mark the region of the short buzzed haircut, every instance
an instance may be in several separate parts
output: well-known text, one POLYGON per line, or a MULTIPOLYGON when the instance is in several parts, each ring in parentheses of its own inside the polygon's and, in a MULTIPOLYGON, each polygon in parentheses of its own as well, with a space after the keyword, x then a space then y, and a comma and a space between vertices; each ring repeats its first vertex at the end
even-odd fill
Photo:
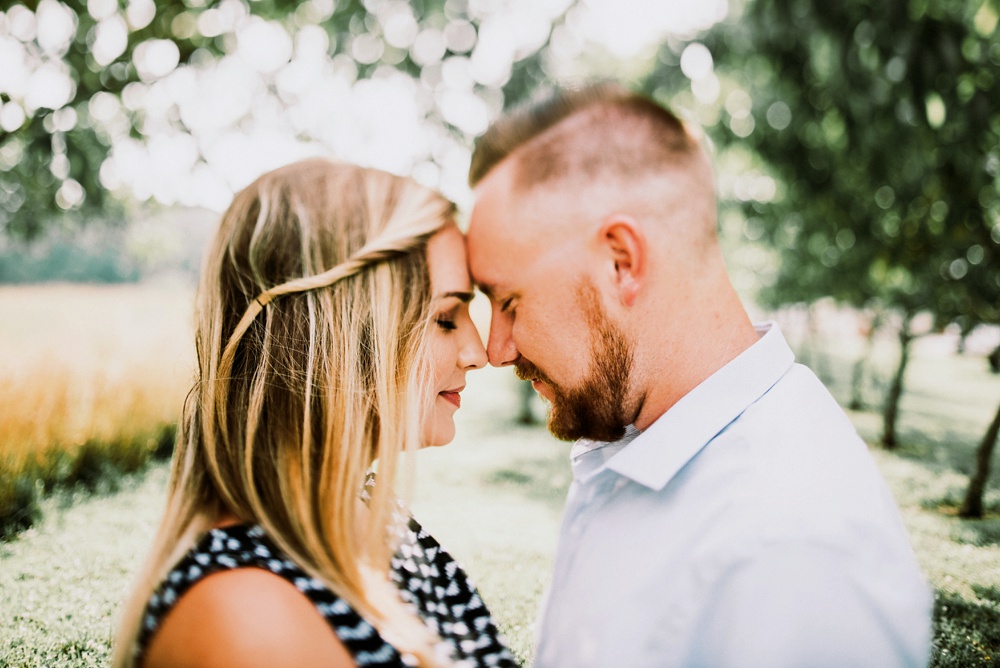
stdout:
POLYGON ((495 121, 478 141, 472 156, 469 177, 470 186, 475 187, 498 165, 512 155, 517 162, 516 183, 521 189, 555 179, 576 176, 592 178, 604 173, 620 177, 634 177, 685 162, 701 150, 700 143, 689 134, 681 120, 671 112, 655 102, 618 84, 605 82, 577 88, 555 88, 542 98, 507 114, 495 121))

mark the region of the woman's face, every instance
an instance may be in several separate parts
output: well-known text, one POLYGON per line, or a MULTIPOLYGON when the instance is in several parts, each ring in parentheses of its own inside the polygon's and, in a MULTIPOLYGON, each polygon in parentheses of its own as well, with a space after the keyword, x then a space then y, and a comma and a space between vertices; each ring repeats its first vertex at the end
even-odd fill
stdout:
POLYGON ((423 445, 442 445, 451 441, 455 435, 454 414, 461 402, 460 391, 465 388, 466 371, 484 366, 487 360, 483 343, 469 313, 469 303, 473 295, 468 269, 464 237, 453 224, 432 236, 427 247, 427 258, 432 296, 432 320, 429 338, 429 345, 432 379, 431 391, 435 393, 429 415, 425 417, 423 428, 423 445))

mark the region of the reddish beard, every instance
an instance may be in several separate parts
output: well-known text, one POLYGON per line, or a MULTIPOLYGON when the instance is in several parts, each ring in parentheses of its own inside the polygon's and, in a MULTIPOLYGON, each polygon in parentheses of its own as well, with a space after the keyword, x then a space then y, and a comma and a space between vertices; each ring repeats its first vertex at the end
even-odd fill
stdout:
POLYGON ((521 379, 541 381, 550 387, 553 395, 548 423, 549 430, 556 437, 563 440, 574 440, 585 438, 602 441, 619 440, 625 434, 625 427, 633 421, 635 411, 628 411, 627 398, 633 355, 632 345, 622 330, 610 321, 600 304, 595 287, 585 283, 579 291, 592 337, 590 352, 591 370, 580 386, 571 388, 564 387, 554 382, 533 363, 522 357, 515 364, 516 375, 521 379))

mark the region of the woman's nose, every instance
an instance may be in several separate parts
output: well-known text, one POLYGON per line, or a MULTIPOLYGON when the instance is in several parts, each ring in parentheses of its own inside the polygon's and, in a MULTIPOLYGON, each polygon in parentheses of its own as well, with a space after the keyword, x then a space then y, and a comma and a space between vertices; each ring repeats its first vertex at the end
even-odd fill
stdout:
POLYGON ((462 348, 459 361, 461 366, 466 369, 479 369, 486 365, 488 358, 487 353, 477 329, 473 323, 469 329, 469 333, 464 342, 462 348))

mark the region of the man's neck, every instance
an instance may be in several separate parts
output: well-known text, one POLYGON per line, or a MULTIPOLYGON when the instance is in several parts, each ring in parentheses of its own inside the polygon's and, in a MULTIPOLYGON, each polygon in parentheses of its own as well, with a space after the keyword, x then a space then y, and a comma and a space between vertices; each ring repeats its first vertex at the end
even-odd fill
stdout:
POLYGON ((745 311, 741 307, 737 310, 730 310, 727 318, 713 318, 711 322, 692 322, 679 330, 675 340, 667 341, 660 340, 644 360, 637 360, 644 389, 634 425, 641 431, 647 428, 688 393, 757 342, 759 336, 745 311))

